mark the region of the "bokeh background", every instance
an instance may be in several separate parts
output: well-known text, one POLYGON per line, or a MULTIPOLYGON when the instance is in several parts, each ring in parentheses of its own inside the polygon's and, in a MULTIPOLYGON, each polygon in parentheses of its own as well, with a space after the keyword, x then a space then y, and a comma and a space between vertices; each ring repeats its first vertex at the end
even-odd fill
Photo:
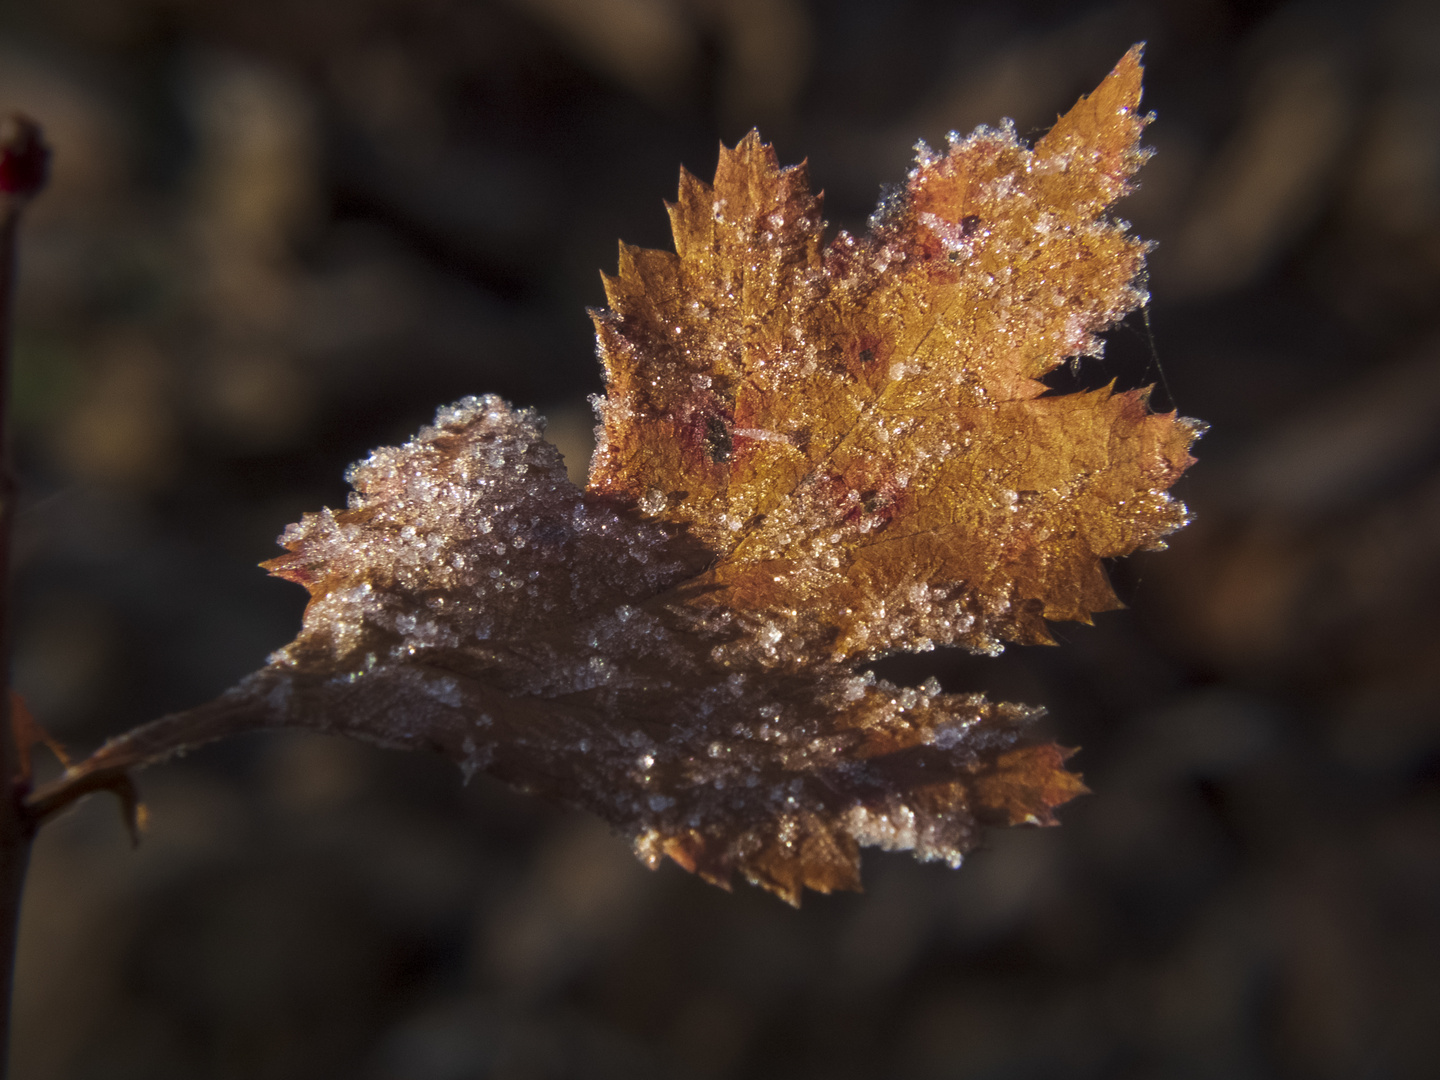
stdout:
POLYGON ((490 390, 543 409, 571 465, 583 472, 598 376, 588 319, 619 239, 662 247, 679 163, 707 176, 718 145, 758 125, 786 162, 808 157, 833 225, 861 228, 882 184, 902 177, 914 142, 1010 116, 1033 137, 1143 38, 1156 154, 1122 212, 1155 241, 1151 308, 1111 333, 1108 356, 1058 380, 1160 385, 1155 398, 1214 424, 1181 491, 1198 517, 1169 550, 1115 568, 1129 610, 1058 630, 1063 646, 886 662, 889 674, 1045 706, 1096 793, 1065 808, 1063 829, 996 832, 959 872, 871 852, 865 894, 809 898, 798 913, 750 887, 728 896, 669 867, 650 874, 597 822, 532 802, 438 760, 292 734, 222 744, 141 777, 154 825, 133 852, 110 802, 97 798, 46 830, 35 853, 18 976, 14 1065, 19 1080, 192 1077, 399 1080, 594 1077, 1421 1077, 1440 1052, 1440 136, 1440 6, 1426 0, 1278 4, 887 0, 10 0, 0 4, 0 102, 41 119, 56 149, 53 185, 26 221, 16 380, 24 484, 15 678, 39 718, 74 748, 221 691, 294 633, 304 594, 254 568, 301 510, 343 504, 345 464, 416 430, 442 402, 490 390))

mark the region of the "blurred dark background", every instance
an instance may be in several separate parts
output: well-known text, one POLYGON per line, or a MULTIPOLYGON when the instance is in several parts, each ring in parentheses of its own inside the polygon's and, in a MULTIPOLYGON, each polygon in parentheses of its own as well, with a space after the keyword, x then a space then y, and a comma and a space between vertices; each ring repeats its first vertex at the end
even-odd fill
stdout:
POLYGON ((18 1080, 199 1077, 424 1080, 587 1077, 1424 1077, 1440 1052, 1440 303, 1440 6, 1425 0, 1285 4, 726 0, 11 0, 0 5, 0 102, 42 120, 56 149, 53 185, 26 222, 16 379, 24 485, 16 678, 38 717, 74 748, 217 693, 293 635, 304 594, 253 567, 300 511, 344 503, 343 467, 373 446, 405 438, 446 401, 490 390, 546 411, 571 464, 583 471, 598 375, 588 319, 620 239, 661 247, 678 164, 709 176, 718 145, 757 125, 789 163, 808 156, 832 224, 861 228, 882 184, 902 178, 915 142, 1010 116, 1033 137, 1143 38, 1155 157, 1122 212, 1155 241, 1148 319, 1133 317, 1071 382, 1165 383, 1156 399, 1214 424, 1181 491, 1198 516, 1168 552, 1115 567, 1127 611, 1057 630, 1063 646, 887 662, 889 673, 1044 706, 1096 793, 1065 808, 1063 829, 998 832, 957 872, 871 852, 865 894, 809 898, 798 913, 750 887, 729 896, 670 867, 651 875, 598 823, 526 800, 438 760, 319 738, 271 735, 219 746, 141 777, 154 826, 133 853, 111 804, 95 799, 42 834, 24 916, 14 1052, 18 1080))

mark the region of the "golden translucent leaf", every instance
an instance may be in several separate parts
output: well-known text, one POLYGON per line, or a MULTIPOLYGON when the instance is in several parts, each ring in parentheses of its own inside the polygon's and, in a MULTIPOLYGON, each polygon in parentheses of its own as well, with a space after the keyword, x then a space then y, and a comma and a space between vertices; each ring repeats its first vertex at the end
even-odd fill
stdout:
POLYGON ((859 849, 873 845, 959 865, 984 823, 1054 824, 1054 808, 1085 791, 1062 749, 1030 733, 1037 710, 877 679, 862 662, 885 653, 949 643, 994 652, 1003 640, 1046 641, 1045 619, 1082 619, 1116 604, 1100 560, 1157 544, 1186 518, 1166 490, 1188 463, 1194 423, 1149 411, 1144 392, 1049 395, 1038 379, 1068 357, 1100 351, 1095 335, 1142 301, 1134 282, 1147 248, 1105 214, 1142 160, 1139 52, 1135 50, 1032 150, 1008 129, 981 129, 938 156, 923 148, 905 189, 883 207, 869 236, 822 242, 821 208, 802 167, 783 169, 754 134, 723 153, 713 186, 682 173, 673 254, 624 247, 596 324, 609 385, 589 488, 573 486, 538 417, 493 397, 464 399, 404 446, 379 449, 353 468, 350 507, 308 515, 281 538, 289 553, 266 565, 312 592, 299 637, 218 701, 122 735, 31 800, 38 814, 62 805, 68 793, 212 737, 267 726, 306 726, 399 747, 429 747, 528 791, 593 811, 627 834, 651 866, 666 858, 720 886, 738 874, 797 904, 802 891, 859 888, 859 849))
POLYGON ((1147 246, 1105 215, 1143 160, 1138 46, 1032 150, 1010 128, 980 129, 939 156, 922 146, 905 188, 877 213, 872 234, 857 239, 843 232, 823 248, 819 198, 811 195, 804 165, 783 169, 754 132, 722 156, 713 187, 682 172, 679 200, 670 208, 677 254, 622 248, 618 276, 605 278, 610 309, 595 316, 608 383, 590 488, 632 502, 650 517, 686 524, 719 557, 696 591, 697 603, 773 616, 802 652, 819 647, 845 658, 951 642, 992 652, 1001 641, 1049 641, 1043 619, 1080 619, 1117 605, 1100 560, 1155 546, 1186 519, 1166 490, 1189 463, 1192 422, 1149 412, 1144 391, 1048 396, 1039 378, 1072 356, 1099 354, 1097 334, 1143 302, 1135 283, 1147 246))

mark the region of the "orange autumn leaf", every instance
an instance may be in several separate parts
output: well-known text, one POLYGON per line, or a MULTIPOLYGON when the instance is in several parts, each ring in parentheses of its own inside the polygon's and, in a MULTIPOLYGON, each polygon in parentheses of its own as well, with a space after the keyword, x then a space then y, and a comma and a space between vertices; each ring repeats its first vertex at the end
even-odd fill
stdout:
POLYGON ((1085 790, 1062 749, 1033 735, 1034 709, 881 680, 863 666, 882 654, 952 644, 993 654, 1006 642, 1048 642, 1047 619, 1082 619, 1117 605, 1101 560, 1160 545, 1186 518, 1167 490, 1187 466, 1196 423, 1149 410, 1145 391, 1050 394, 1039 379, 1071 356, 1099 354, 1098 334, 1144 301, 1136 283, 1147 247, 1107 214, 1143 161, 1138 48, 1031 149, 1008 127, 979 130, 939 155, 922 146, 905 188, 878 211, 868 235, 823 241, 824 222, 803 165, 784 169, 755 133, 722 154, 713 186, 684 173, 672 214, 675 253, 622 247, 618 274, 605 277, 609 308, 594 315, 608 384, 588 488, 575 488, 536 416, 491 397, 465 399, 404 446, 378 450, 352 469, 350 507, 308 515, 281 538, 289 552, 266 565, 312 593, 299 637, 221 699, 122 736, 71 772, 75 778, 145 763, 213 736, 265 726, 303 726, 401 747, 429 747, 522 789, 595 812, 628 835, 651 866, 666 858, 720 886, 738 874, 796 904, 803 890, 858 889, 860 848, 874 845, 958 865, 985 823, 1054 824, 1054 809, 1085 790))
POLYGON ((1044 619, 1080 619, 1117 606, 1099 560, 1154 546, 1186 519, 1166 490, 1187 465, 1193 426, 1147 410, 1145 391, 1048 396, 1040 378, 1072 356, 1099 353, 1096 335, 1144 299, 1135 283, 1148 246, 1105 215, 1142 162, 1139 48, 1031 150, 1008 128, 979 130, 938 156, 923 146, 904 192, 877 214, 871 235, 820 244, 824 223, 803 166, 783 169, 755 133, 722 154, 713 188, 682 172, 679 201, 670 208, 678 253, 622 249, 619 275, 605 280, 611 308, 595 317, 609 384, 591 488, 638 504, 647 516, 685 523, 719 558, 701 584, 734 611, 800 611, 784 628, 842 657, 953 643, 991 651, 1002 641, 1049 641, 1044 619))

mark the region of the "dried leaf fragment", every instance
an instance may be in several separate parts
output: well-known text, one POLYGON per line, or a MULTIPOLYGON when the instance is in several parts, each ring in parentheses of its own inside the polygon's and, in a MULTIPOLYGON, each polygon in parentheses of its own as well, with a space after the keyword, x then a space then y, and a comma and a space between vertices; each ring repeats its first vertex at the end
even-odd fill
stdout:
POLYGON ((904 192, 878 211, 871 234, 820 243, 824 224, 803 166, 782 169, 756 134, 722 154, 713 186, 682 173, 673 254, 622 247, 618 274, 605 279, 610 308, 595 315, 608 386, 589 488, 575 488, 536 416, 491 397, 465 399, 404 446, 378 450, 351 470, 350 507, 308 515, 281 538, 289 553, 266 565, 312 592, 300 636, 223 698, 116 739, 78 770, 119 770, 231 730, 298 725, 402 747, 429 747, 523 789, 593 811, 630 836, 651 866, 666 858, 725 888, 736 873, 797 904, 802 891, 859 888, 859 848, 872 845, 958 865, 984 822, 1054 824, 1054 808, 1085 790, 1060 749, 1027 733, 1036 710, 878 680, 862 663, 889 652, 953 644, 992 653, 1005 641, 1049 641, 1045 619, 1081 619, 1116 605, 1100 560, 1160 544, 1186 517, 1167 489, 1188 465, 1194 422, 1150 412, 1144 392, 1048 395, 1038 379, 1068 357, 1099 352, 1096 334, 1135 307, 1146 245, 1105 215, 1142 161, 1138 48, 1031 150, 1006 126, 953 140, 943 156, 922 147, 904 192))

